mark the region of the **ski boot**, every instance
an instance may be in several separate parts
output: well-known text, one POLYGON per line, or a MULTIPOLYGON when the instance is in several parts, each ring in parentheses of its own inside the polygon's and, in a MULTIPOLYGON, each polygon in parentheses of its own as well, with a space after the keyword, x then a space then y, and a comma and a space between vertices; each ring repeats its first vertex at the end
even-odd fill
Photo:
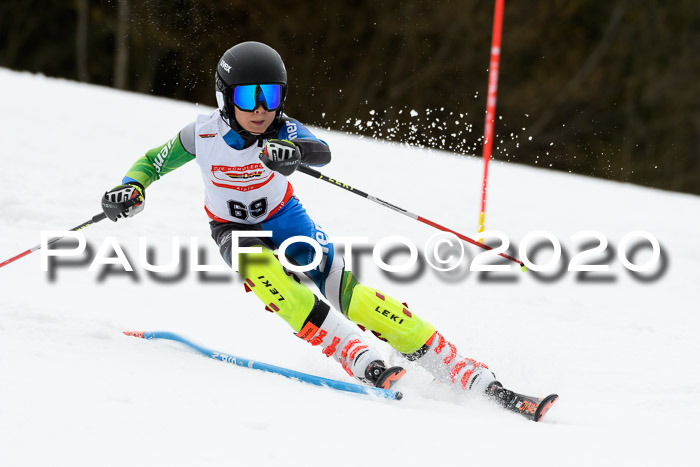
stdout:
POLYGON ((364 383, 378 388, 389 389, 406 374, 406 370, 398 366, 388 368, 378 352, 365 341, 361 333, 344 318, 332 310, 323 302, 317 300, 317 305, 310 316, 310 320, 306 322, 304 326, 297 336, 315 346, 324 345, 323 354, 327 357, 333 357, 349 375, 364 383), (316 325, 313 318, 320 322, 320 326, 316 325), (325 313, 325 317, 321 318, 318 316, 325 313))
POLYGON ((414 361, 429 372, 437 381, 450 385, 459 390, 477 394, 481 394, 486 391, 490 384, 495 381, 495 375, 489 370, 487 365, 470 358, 464 357, 459 353, 455 345, 443 337, 437 330, 419 350, 411 354, 403 354, 410 361, 414 361))

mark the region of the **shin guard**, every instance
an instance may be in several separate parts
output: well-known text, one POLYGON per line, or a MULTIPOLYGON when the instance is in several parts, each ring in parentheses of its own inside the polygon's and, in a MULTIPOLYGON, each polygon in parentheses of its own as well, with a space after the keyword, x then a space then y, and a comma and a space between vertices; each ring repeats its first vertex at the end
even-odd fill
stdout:
POLYGON ((366 343, 359 329, 330 308, 328 304, 320 300, 305 286, 287 274, 279 261, 269 249, 263 248, 262 253, 256 254, 245 253, 239 256, 240 272, 245 281, 247 289, 253 292, 266 306, 268 310, 274 312, 287 322, 294 330, 297 336, 315 346, 321 346, 323 353, 328 357, 332 357, 341 364, 347 373, 361 381, 375 383, 368 375, 367 370, 371 363, 378 362, 384 365, 380 354, 366 343))
POLYGON ((386 341, 394 348, 405 355, 418 351, 435 332, 434 327, 414 314, 405 306, 394 299, 362 284, 356 283, 352 290, 347 309, 347 315, 349 319, 365 328, 370 330, 381 339, 386 341))
POLYGON ((243 253, 239 255, 239 271, 244 280, 247 287, 266 305, 267 309, 276 313, 292 327, 295 332, 299 332, 316 302, 316 298, 311 290, 288 275, 272 251, 263 247, 261 253, 243 253))

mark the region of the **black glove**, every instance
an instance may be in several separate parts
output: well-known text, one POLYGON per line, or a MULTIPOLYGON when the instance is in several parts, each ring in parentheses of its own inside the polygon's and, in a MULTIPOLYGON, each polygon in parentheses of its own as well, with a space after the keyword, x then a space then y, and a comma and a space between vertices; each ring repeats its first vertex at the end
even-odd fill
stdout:
POLYGON ((105 193, 102 199, 102 207, 104 212, 110 220, 116 222, 118 218, 132 217, 140 212, 144 209, 145 197, 143 187, 135 184, 124 184, 116 187, 105 193))
POLYGON ((301 153, 299 148, 293 142, 286 140, 270 139, 260 153, 259 158, 265 166, 272 170, 280 173, 285 176, 288 176, 296 170, 301 162, 301 153))

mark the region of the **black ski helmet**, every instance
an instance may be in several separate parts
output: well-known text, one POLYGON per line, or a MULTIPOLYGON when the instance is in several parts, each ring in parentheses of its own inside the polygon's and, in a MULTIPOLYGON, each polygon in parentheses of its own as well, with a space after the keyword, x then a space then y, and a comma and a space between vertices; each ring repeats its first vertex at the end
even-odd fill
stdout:
POLYGON ((220 59, 216 69, 215 79, 217 103, 221 113, 228 121, 232 129, 246 139, 253 136, 239 125, 235 118, 233 99, 233 90, 237 85, 254 84, 282 84, 281 104, 277 111, 275 119, 264 135, 255 135, 256 138, 263 137, 275 133, 279 130, 285 100, 287 92, 287 73, 281 56, 272 48, 265 44, 258 42, 249 41, 238 44, 226 51, 220 59))

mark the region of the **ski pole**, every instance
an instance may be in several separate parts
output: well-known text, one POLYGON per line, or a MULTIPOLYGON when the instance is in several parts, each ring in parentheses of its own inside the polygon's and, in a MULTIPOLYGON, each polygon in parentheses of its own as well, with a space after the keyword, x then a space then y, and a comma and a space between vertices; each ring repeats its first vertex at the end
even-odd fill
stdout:
MULTIPOLYGON (((486 250, 492 250, 493 248, 477 241, 471 238, 404 209, 387 202, 339 181, 328 177, 319 172, 305 165, 300 165, 297 170, 301 172, 344 189, 369 200, 405 215, 444 232, 448 232, 467 242, 486 250)), ((504 253, 499 253, 499 255, 520 265, 522 271, 528 270, 521 261, 504 253)))
MULTIPOLYGON (((15 261, 36 251, 40 249, 42 245, 40 244, 21 253, 15 256, 0 263, 0 268, 1 268, 15 261)), ((101 213, 94 216, 89 220, 69 230, 71 231, 77 231, 103 220, 107 217, 105 213, 101 213)), ((66 237, 55 237, 47 241, 47 246, 56 242, 66 237)))

